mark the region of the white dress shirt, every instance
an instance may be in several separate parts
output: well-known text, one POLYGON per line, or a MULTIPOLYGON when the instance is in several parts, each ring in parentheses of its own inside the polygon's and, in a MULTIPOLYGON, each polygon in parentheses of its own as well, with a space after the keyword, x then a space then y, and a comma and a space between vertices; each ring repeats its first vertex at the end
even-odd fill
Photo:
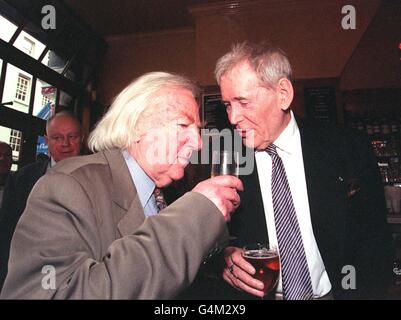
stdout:
MULTIPOLYGON (((328 293, 331 289, 331 285, 315 239, 312 227, 307 190, 302 151, 300 133, 292 111, 291 112, 291 120, 288 125, 274 143, 277 148, 277 153, 281 157, 286 173, 294 204, 306 255, 307 263, 309 268, 314 295, 316 297, 321 297, 328 293)), ((269 243, 277 246, 277 238, 274 219, 271 188, 272 161, 267 152, 257 151, 255 155, 263 203, 265 211, 265 215, 269 239, 269 243)), ((282 292, 282 280, 280 276, 277 292, 282 292)))

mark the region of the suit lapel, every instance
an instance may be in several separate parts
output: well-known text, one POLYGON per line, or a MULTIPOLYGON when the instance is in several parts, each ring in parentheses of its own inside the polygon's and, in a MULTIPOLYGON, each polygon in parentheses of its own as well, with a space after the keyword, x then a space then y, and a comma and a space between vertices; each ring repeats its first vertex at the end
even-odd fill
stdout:
POLYGON ((135 197, 125 214, 118 224, 118 229, 122 236, 131 235, 138 229, 140 225, 144 222, 145 218, 144 212, 138 196, 135 197))
POLYGON ((144 212, 141 204, 134 184, 126 163, 120 150, 114 148, 113 150, 105 151, 104 155, 108 162, 110 167, 112 179, 112 188, 113 192, 112 197, 114 204, 116 208, 115 213, 116 217, 117 227, 122 236, 133 234, 138 227, 144 222, 145 218, 144 212))
POLYGON ((43 161, 42 167, 41 165, 39 169, 40 173, 41 176, 45 174, 48 168, 49 164, 50 160, 51 161, 50 159, 46 161, 43 161))
POLYGON ((262 242, 268 242, 268 237, 264 211, 263 201, 261 195, 260 186, 255 158, 254 158, 255 164, 253 172, 249 175, 240 176, 244 186, 244 190, 241 194, 240 192, 241 202, 240 208, 232 215, 232 221, 229 225, 231 236, 238 238, 237 243, 233 243, 238 246, 242 246, 247 243, 262 242))

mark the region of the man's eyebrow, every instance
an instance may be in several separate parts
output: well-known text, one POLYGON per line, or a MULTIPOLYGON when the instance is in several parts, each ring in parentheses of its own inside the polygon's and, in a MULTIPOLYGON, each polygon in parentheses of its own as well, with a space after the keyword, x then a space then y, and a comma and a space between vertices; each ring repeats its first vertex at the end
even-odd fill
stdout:
POLYGON ((241 100, 248 100, 249 98, 248 97, 238 96, 239 97, 234 97, 234 100, 240 101, 241 100))
MULTIPOLYGON (((234 97, 233 100, 236 101, 240 101, 249 100, 249 98, 240 96, 236 97, 234 97)), ((230 101, 226 100, 221 100, 221 102, 225 105, 229 105, 230 103, 230 101)))
POLYGON ((196 121, 194 117, 188 112, 186 112, 184 111, 177 119, 177 121, 182 120, 188 120, 192 123, 196 124, 196 125, 199 129, 202 128, 202 124, 201 121, 196 121))
MULTIPOLYGON (((235 97, 232 99, 238 101, 243 100, 249 100, 249 97, 237 96, 238 97, 235 97)), ((229 103, 229 101, 227 100, 220 100, 224 103, 229 103)))

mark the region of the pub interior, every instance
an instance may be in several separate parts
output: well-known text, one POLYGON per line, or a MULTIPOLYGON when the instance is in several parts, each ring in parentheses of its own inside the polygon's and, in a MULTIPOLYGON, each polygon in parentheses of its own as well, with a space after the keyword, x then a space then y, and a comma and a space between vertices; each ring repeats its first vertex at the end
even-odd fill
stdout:
MULTIPOLYGON (((353 129, 367 134, 375 154, 381 177, 388 211, 386 218, 393 245, 392 279, 388 289, 388 299, 401 299, 401 2, 397 0, 347 0, 329 1, 307 0, 134 0, 103 1, 87 0, 0 0, 0 140, 10 144, 12 151, 12 172, 38 160, 38 154, 48 153, 45 139, 46 121, 51 115, 60 111, 70 111, 80 120, 84 132, 83 154, 91 154, 87 146, 87 137, 108 109, 116 95, 134 79, 147 72, 162 71, 180 74, 191 78, 201 87, 200 116, 205 129, 220 129, 230 126, 225 112, 221 112, 221 94, 214 75, 215 62, 235 43, 269 41, 286 52, 292 64, 294 97, 291 108, 298 116, 353 129)), ((175 187, 183 194, 209 175, 209 166, 190 164, 187 168, 185 181, 178 182, 175 187)))

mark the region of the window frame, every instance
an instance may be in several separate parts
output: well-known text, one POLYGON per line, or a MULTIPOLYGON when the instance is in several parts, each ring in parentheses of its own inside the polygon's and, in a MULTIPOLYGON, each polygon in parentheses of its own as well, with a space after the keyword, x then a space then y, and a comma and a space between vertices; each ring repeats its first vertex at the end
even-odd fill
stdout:
POLYGON ((31 89, 32 78, 20 72, 18 74, 16 88, 14 99, 19 102, 28 106, 29 106, 29 101, 31 89), (20 83, 20 80, 25 81, 26 81, 26 84, 24 85, 20 83), (23 98, 20 98, 19 95, 24 96, 23 98))
MULTIPOLYGON (((14 24, 17 28, 9 41, 0 40, 0 58, 2 62, 0 77, 0 97, 3 97, 5 82, 9 64, 10 64, 32 76, 27 99, 22 103, 28 103, 28 113, 20 112, 0 103, 0 125, 22 131, 22 138, 21 151, 18 165, 23 165, 35 161, 37 137, 45 135, 45 129, 46 121, 33 115, 34 111, 36 86, 39 79, 56 88, 54 105, 56 113, 61 109, 62 91, 74 98, 67 108, 81 118, 87 106, 91 104, 91 89, 96 82, 99 63, 106 51, 107 45, 105 41, 95 33, 70 10, 63 0, 40 0, 30 1, 22 0, 0 1, 0 15, 14 24), (43 51, 32 56, 27 52, 17 48, 13 45, 22 32, 33 38, 45 45, 43 51), (53 5, 57 13, 57 28, 53 30, 46 30, 42 28, 41 23, 43 16, 41 10, 44 5, 53 5), (42 64, 43 59, 49 51, 53 52, 58 56, 65 60, 65 65, 58 72, 50 67, 50 63, 42 64), (75 73, 75 78, 71 79, 68 74, 75 73)), ((39 46, 33 50, 43 50, 39 46)), ((94 109, 96 117, 98 111, 94 109)))

